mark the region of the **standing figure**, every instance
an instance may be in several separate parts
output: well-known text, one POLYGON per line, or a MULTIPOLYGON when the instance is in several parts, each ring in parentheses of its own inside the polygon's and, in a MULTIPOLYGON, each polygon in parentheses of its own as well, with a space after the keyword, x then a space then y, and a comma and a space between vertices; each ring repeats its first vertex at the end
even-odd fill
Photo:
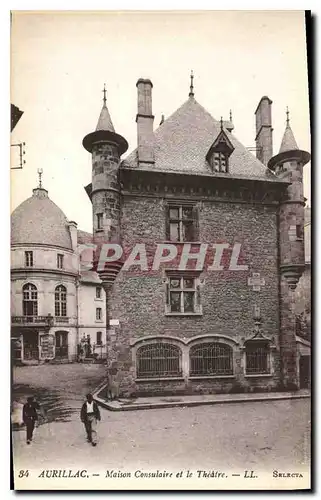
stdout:
POLYGON ((87 441, 93 445, 91 446, 96 446, 97 442, 97 421, 100 421, 101 419, 99 408, 97 404, 93 399, 92 394, 87 394, 86 399, 82 406, 80 416, 81 420, 84 424, 86 430, 87 436, 87 441))
POLYGON ((26 426, 26 441, 28 445, 29 445, 32 440, 35 423, 38 419, 38 417, 37 410, 41 410, 39 404, 35 401, 34 397, 28 397, 27 399, 27 403, 24 404, 23 409, 23 421, 26 426))

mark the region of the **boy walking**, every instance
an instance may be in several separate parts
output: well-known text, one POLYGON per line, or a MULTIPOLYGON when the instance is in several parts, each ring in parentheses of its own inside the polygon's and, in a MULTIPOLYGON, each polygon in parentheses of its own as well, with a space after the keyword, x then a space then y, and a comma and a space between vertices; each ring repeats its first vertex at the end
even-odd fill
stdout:
POLYGON ((24 404, 23 409, 23 421, 26 426, 26 441, 28 445, 29 445, 33 437, 33 433, 36 421, 38 420, 38 416, 37 412, 40 408, 39 404, 35 401, 33 397, 27 397, 27 403, 24 404))
POLYGON ((99 408, 97 404, 93 399, 92 394, 87 394, 86 399, 82 406, 80 416, 81 420, 84 424, 86 431, 87 437, 87 441, 93 445, 91 446, 96 446, 97 442, 97 421, 100 421, 101 419, 99 408))

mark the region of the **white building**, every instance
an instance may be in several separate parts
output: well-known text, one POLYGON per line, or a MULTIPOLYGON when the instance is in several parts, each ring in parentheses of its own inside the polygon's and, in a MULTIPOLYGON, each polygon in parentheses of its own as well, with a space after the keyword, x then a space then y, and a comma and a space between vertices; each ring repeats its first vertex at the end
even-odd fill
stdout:
POLYGON ((77 230, 76 222, 68 220, 62 211, 48 196, 48 191, 41 187, 41 182, 39 187, 33 190, 33 195, 17 207, 12 214, 11 227, 11 319, 12 355, 15 362, 32 363, 59 361, 73 361, 87 357, 95 357, 99 359, 106 357, 105 294, 97 274, 89 270, 81 271, 77 249, 78 245, 92 242, 91 234, 77 230))

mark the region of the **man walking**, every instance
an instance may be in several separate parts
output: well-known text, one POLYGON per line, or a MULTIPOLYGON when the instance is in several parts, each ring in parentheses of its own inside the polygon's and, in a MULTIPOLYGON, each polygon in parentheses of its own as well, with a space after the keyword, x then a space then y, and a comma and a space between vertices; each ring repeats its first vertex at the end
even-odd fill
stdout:
POLYGON ((87 436, 87 441, 93 445, 91 446, 96 446, 97 442, 97 421, 100 421, 101 419, 99 408, 97 404, 93 399, 92 394, 87 394, 86 399, 82 406, 80 416, 81 420, 84 424, 86 430, 87 436))
POLYGON ((28 445, 29 445, 33 437, 33 433, 36 421, 38 420, 38 416, 37 412, 40 408, 39 404, 34 400, 34 397, 27 397, 27 403, 24 404, 22 413, 23 421, 26 426, 26 441, 28 445))

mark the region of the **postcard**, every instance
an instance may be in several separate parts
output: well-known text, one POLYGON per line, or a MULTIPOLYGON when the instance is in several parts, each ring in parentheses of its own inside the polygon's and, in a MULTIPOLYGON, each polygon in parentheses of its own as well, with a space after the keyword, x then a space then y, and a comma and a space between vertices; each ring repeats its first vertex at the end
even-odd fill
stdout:
POLYGON ((11 24, 11 417, 14 490, 310 490, 311 286, 311 227, 309 95, 309 44, 310 14, 302 11, 12 11, 11 24))

